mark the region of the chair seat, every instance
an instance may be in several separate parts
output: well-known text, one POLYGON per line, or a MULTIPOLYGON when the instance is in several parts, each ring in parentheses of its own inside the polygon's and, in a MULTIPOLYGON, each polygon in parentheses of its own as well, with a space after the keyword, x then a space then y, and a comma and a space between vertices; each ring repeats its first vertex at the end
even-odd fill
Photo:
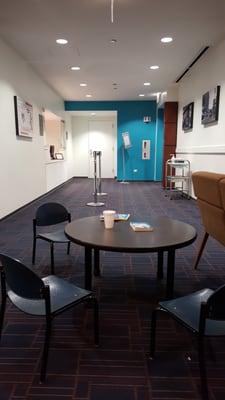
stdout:
MULTIPOLYGON (((91 292, 84 289, 78 287, 73 284, 68 282, 63 279, 59 278, 54 275, 50 275, 42 279, 45 284, 50 286, 51 313, 55 313, 66 307, 75 303, 90 296, 91 292)), ((8 295, 13 304, 21 310, 29 314, 42 316, 46 314, 45 309, 45 300, 28 300, 24 298, 17 295, 9 290, 8 295)))
POLYGON ((46 240, 50 242, 63 243, 69 243, 70 241, 66 236, 63 229, 58 231, 48 232, 43 233, 39 233, 37 236, 37 238, 40 238, 46 240))
MULTIPOLYGON (((173 316, 178 319, 183 323, 197 333, 199 330, 199 322, 201 303, 207 301, 210 296, 214 291, 210 289, 203 289, 192 294, 171 300, 159 302, 159 306, 164 310, 165 310, 173 316)), ((205 335, 215 336, 224 335, 225 333, 225 322, 210 319, 206 319, 205 335)))

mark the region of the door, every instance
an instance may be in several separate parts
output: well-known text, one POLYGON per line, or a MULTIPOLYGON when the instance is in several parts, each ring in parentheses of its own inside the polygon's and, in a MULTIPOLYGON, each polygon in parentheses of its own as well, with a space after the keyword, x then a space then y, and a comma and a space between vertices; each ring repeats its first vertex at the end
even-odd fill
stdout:
POLYGON ((94 170, 93 151, 101 151, 101 178, 115 178, 115 160, 116 132, 115 125, 113 121, 89 121, 89 142, 88 140, 89 147, 89 177, 92 178, 94 170))

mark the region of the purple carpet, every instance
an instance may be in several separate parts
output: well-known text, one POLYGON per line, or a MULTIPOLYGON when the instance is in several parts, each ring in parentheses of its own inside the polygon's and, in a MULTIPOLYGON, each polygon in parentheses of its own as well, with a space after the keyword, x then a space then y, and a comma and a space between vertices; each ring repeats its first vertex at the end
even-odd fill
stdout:
MULTIPOLYGON (((199 374, 196 342, 194 337, 174 321, 162 315, 159 320, 157 334, 157 350, 155 360, 150 362, 146 356, 149 344, 151 310, 165 294, 165 279, 159 282, 156 278, 157 266, 157 254, 139 255, 101 252, 101 265, 102 277, 94 279, 94 290, 98 298, 100 307, 100 334, 101 348, 95 349, 92 336, 92 310, 81 305, 55 318, 50 350, 46 384, 40 385, 39 380, 41 347, 44 339, 44 327, 42 318, 27 316, 8 303, 0 351, 0 400, 162 400, 201 399, 199 374)), ((104 199, 106 208, 112 208, 122 213, 130 213, 134 220, 143 220, 148 216, 167 216, 189 223, 198 230, 198 239, 194 244, 176 252, 175 297, 206 287, 216 288, 225 282, 224 248, 210 237, 205 249, 197 271, 193 270, 194 259, 198 245, 203 233, 199 211, 195 201, 182 198, 170 200, 163 191, 160 183, 134 183, 124 185, 112 180, 103 180, 102 190, 109 195, 104 199)), ((103 208, 86 207, 86 203, 92 200, 93 182, 88 179, 75 179, 60 188, 0 222, 0 251, 17 258, 32 268, 41 276, 48 275, 50 271, 50 257, 49 246, 42 241, 38 241, 36 264, 33 268, 31 264, 32 244, 32 220, 38 205, 48 201, 55 201, 64 204, 71 213, 73 219, 84 216, 99 215, 103 208)), ((225 400, 225 339, 212 339, 207 340, 207 364, 209 397, 213 400, 225 400)), ((71 244, 71 254, 67 256, 65 245, 55 246, 55 273, 83 287, 84 283, 84 251, 82 247, 71 244)))

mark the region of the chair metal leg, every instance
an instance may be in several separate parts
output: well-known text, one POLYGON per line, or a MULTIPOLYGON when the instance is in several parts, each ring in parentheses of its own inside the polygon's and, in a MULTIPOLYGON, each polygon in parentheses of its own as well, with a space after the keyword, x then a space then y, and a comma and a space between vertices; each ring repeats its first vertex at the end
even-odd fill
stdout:
POLYGON ((207 400, 209 399, 208 391, 207 378, 207 374, 205 362, 204 349, 204 338, 203 336, 199 336, 198 339, 198 349, 199 365, 201 384, 201 391, 202 399, 207 400))
POLYGON ((5 272, 3 271, 3 267, 0 267, 1 288, 1 299, 0 316, 0 338, 1 340, 1 336, 3 327, 3 323, 4 319, 5 311, 7 296, 6 287, 6 283, 5 272))
POLYGON ((55 275, 54 274, 54 244, 52 241, 50 244, 51 260, 51 274, 55 275))
POLYGON ((42 383, 45 381, 46 377, 46 373, 47 363, 48 359, 49 347, 51 332, 51 317, 49 316, 47 317, 46 318, 46 326, 45 335, 45 339, 42 356, 41 365, 40 383, 42 383))
POLYGON ((152 359, 154 358, 155 350, 155 343, 156 329, 156 325, 157 313, 158 309, 156 309, 152 312, 151 325, 150 342, 150 351, 149 355, 150 359, 152 359))
POLYGON ((194 270, 195 268, 196 270, 201 257, 203 251, 209 236, 210 235, 206 232, 205 232, 202 242, 198 251, 198 252, 194 266, 194 270))
POLYGON ((2 297, 2 300, 0 310, 0 341, 1 339, 1 338, 3 327, 4 318, 6 305, 6 297, 2 297))
POLYGON ((68 242, 67 249, 67 254, 71 253, 70 252, 70 248, 71 242, 68 242))
POLYGON ((33 245, 32 260, 32 264, 35 264, 36 250, 36 239, 34 236, 33 241, 33 245))

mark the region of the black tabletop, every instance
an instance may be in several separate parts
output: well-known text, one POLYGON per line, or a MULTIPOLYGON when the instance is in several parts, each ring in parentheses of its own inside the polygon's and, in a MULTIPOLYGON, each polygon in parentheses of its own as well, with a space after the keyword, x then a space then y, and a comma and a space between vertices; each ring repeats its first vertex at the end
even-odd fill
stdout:
POLYGON ((99 216, 95 217, 88 217, 75 220, 68 224, 65 228, 65 232, 68 238, 73 242, 101 250, 132 252, 151 252, 163 250, 175 249, 187 246, 193 242, 197 236, 195 228, 188 224, 183 222, 165 217, 149 218, 145 218, 144 221, 139 221, 150 223, 154 230, 150 232, 135 232, 130 226, 130 221, 135 221, 134 217, 127 221, 121 221, 115 222, 113 229, 104 229, 104 222, 100 220, 99 216))

